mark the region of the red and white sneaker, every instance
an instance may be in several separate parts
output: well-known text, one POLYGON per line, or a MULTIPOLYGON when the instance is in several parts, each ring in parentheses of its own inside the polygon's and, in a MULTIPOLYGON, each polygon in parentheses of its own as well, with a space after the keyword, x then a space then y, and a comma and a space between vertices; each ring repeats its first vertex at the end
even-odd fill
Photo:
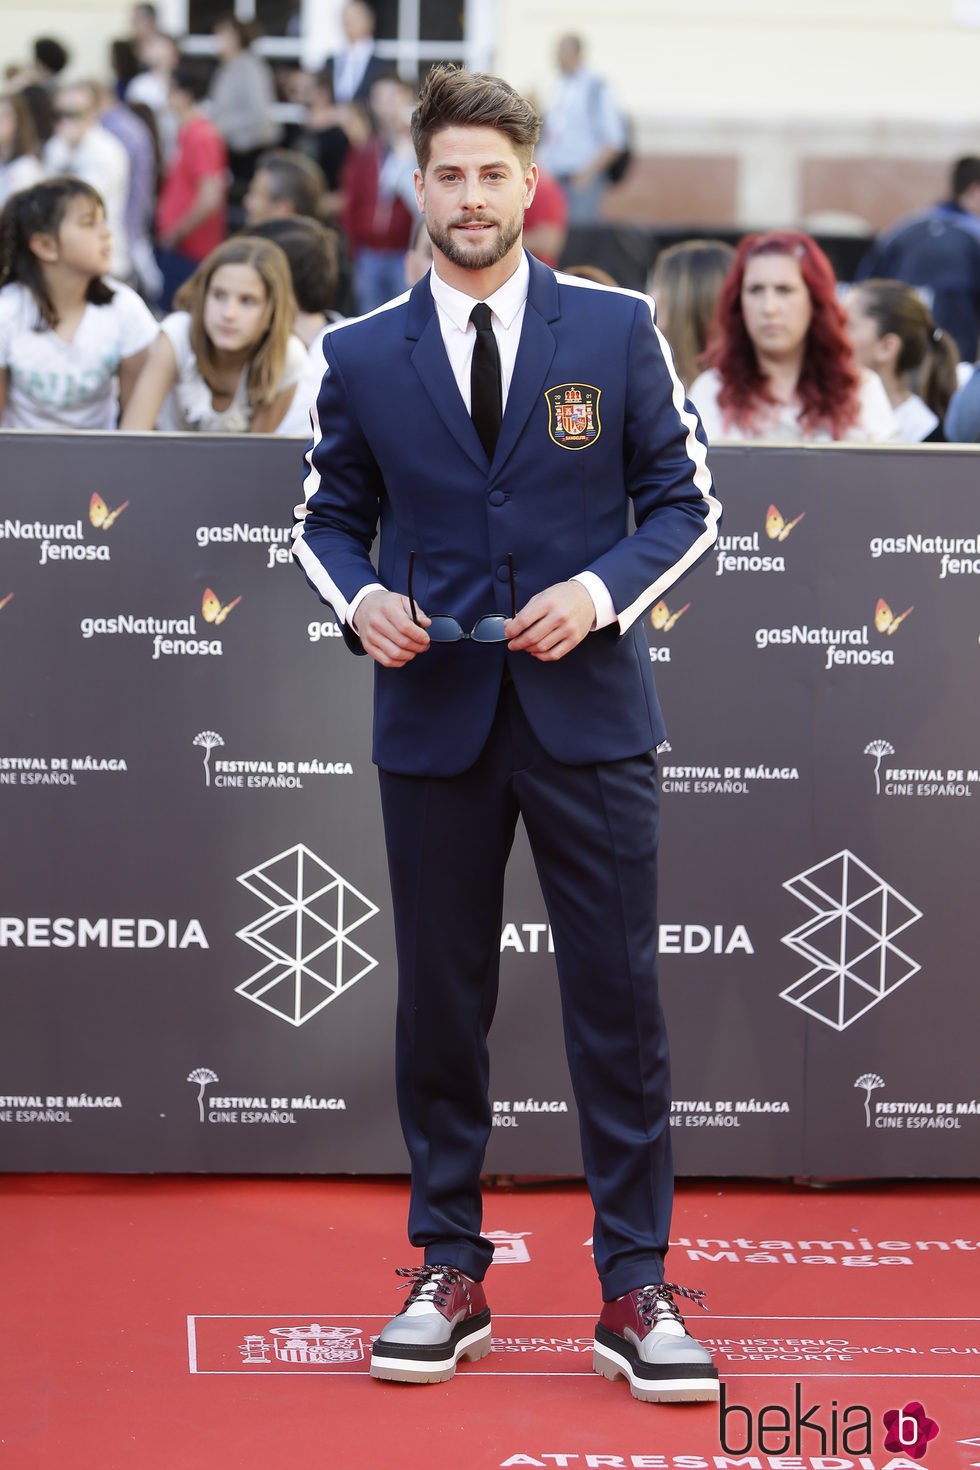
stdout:
POLYGON ((491 1316, 482 1286, 453 1267, 438 1265, 397 1269, 397 1273, 413 1283, 404 1309, 384 1327, 372 1346, 370 1374, 378 1379, 410 1383, 446 1382, 454 1375, 458 1359, 480 1360, 491 1351, 491 1316))
POLYGON ((684 1296, 703 1306, 703 1292, 664 1283, 640 1287, 613 1301, 604 1304, 594 1333, 593 1370, 611 1381, 621 1376, 629 1382, 632 1395, 639 1400, 655 1402, 689 1402, 716 1401, 719 1397, 718 1373, 709 1353, 688 1334, 673 1294, 684 1296))

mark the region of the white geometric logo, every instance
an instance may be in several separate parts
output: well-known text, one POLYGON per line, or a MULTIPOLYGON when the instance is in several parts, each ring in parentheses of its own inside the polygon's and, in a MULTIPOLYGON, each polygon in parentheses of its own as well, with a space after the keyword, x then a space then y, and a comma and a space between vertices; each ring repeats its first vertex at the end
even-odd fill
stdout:
POLYGON ((812 917, 781 940, 813 965, 803 977, 781 993, 781 997, 838 1031, 844 1030, 922 968, 894 944, 895 937, 923 916, 921 911, 851 853, 845 849, 782 884, 812 911, 812 917))
POLYGON ((298 1028, 376 967, 378 961, 352 941, 349 934, 377 913, 379 908, 301 843, 238 876, 238 880, 265 903, 269 911, 236 934, 270 961, 235 990, 298 1028))

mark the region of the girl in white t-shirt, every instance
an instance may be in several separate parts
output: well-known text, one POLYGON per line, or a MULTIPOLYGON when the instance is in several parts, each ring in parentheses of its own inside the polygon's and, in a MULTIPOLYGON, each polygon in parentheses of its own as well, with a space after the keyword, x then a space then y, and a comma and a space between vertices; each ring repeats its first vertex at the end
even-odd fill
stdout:
POLYGON ((239 235, 212 251, 174 297, 179 310, 164 319, 159 335, 121 422, 123 430, 157 429, 212 432, 273 432, 287 411, 307 365, 306 350, 290 330, 296 311, 287 258, 273 242, 239 235))
POLYGON ((84 181, 68 176, 52 178, 11 196, 0 217, 0 428, 51 430, 65 429, 113 430, 157 335, 159 325, 141 298, 131 288, 103 276, 111 254, 111 236, 100 195, 84 181))

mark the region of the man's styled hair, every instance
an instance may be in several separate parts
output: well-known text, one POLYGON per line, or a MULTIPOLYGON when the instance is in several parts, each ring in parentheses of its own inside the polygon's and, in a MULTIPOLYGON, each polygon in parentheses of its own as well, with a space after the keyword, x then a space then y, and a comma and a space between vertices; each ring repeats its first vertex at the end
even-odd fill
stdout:
POLYGON ((419 168, 423 175, 428 164, 433 136, 444 129, 464 126, 492 128, 508 137, 525 166, 530 163, 534 146, 539 137, 541 121, 533 106, 502 79, 482 73, 470 73, 455 65, 437 64, 430 69, 422 85, 417 106, 411 118, 411 131, 419 168))

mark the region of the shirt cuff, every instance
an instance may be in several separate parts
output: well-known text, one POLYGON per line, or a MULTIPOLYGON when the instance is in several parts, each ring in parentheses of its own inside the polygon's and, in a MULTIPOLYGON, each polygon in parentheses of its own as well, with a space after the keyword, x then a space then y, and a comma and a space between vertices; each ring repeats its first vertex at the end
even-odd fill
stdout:
POLYGON ((355 624, 356 613, 363 599, 371 592, 388 590, 379 583, 367 584, 358 591, 348 605, 346 620, 348 625, 356 635, 357 631, 355 624))
POLYGON ((594 604, 596 617, 592 628, 597 629, 609 626, 618 620, 611 596, 605 584, 595 573, 584 571, 571 579, 579 582, 586 588, 594 604))

